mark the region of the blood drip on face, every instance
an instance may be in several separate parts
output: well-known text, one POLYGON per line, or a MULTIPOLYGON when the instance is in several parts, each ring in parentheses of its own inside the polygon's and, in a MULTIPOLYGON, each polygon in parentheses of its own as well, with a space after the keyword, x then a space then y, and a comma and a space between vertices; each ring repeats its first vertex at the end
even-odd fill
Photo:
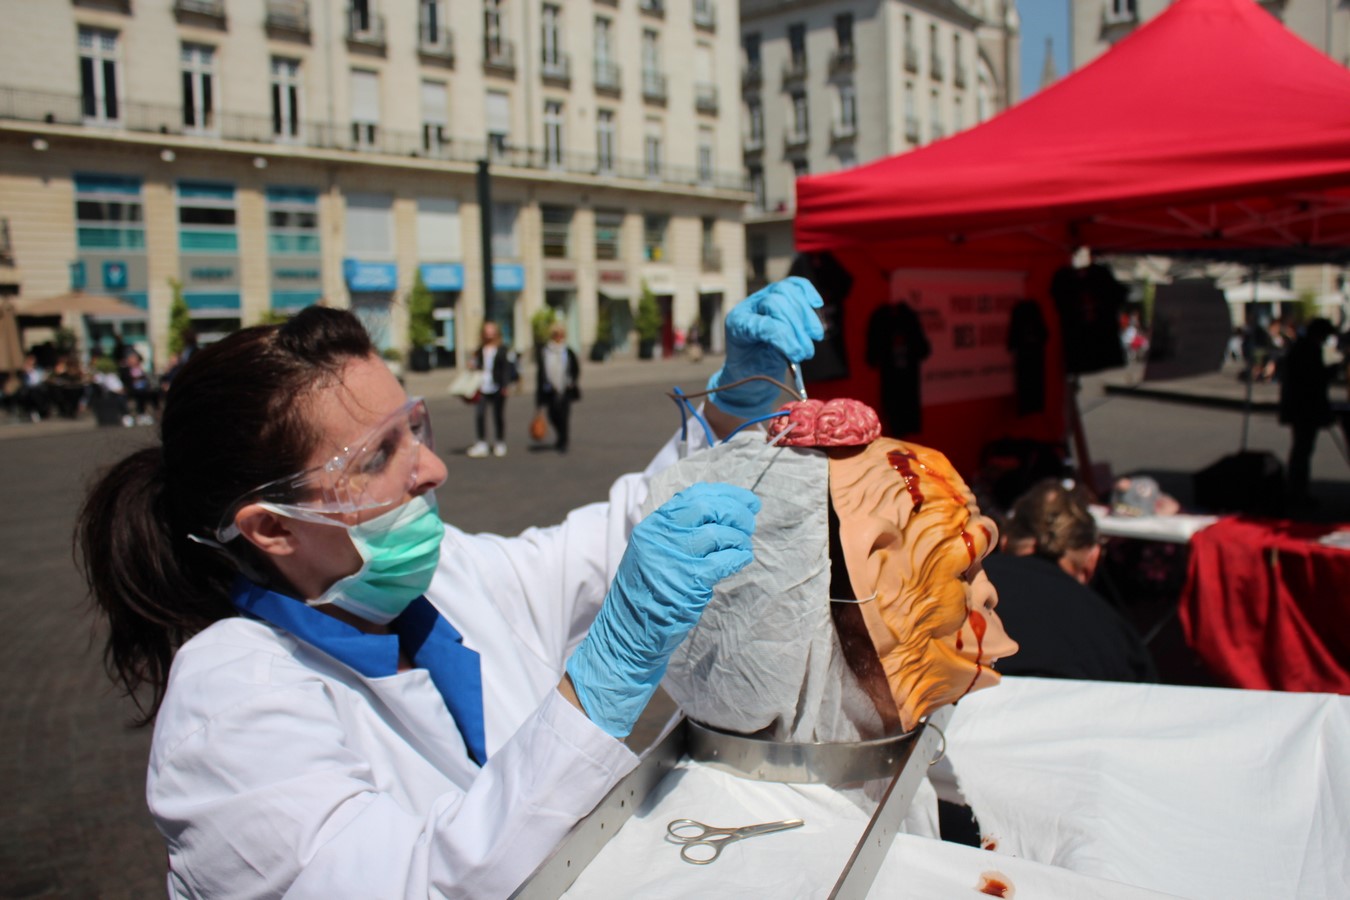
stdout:
MULTIPOLYGON (((970 610, 969 617, 971 628, 977 640, 976 669, 974 676, 966 689, 961 696, 963 697, 973 689, 982 671, 982 664, 980 660, 983 654, 983 643, 987 630, 987 623, 983 615, 978 610, 970 610)), ((958 634, 958 650, 962 648, 958 634)))

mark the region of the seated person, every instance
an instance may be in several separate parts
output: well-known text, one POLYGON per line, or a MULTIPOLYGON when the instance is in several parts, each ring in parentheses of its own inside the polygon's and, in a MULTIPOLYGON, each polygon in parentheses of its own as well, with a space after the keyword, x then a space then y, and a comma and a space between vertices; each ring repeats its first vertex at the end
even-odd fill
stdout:
POLYGON ((1001 552, 985 558, 984 567, 1000 598, 999 612, 1009 632, 1016 635, 1020 649, 1016 656, 999 663, 1002 674, 1117 681, 1157 681, 1157 674, 1151 656, 1133 628, 1089 585, 1101 555, 1096 524, 1080 491, 1054 478, 1037 483, 1013 505, 1005 528, 1001 552))

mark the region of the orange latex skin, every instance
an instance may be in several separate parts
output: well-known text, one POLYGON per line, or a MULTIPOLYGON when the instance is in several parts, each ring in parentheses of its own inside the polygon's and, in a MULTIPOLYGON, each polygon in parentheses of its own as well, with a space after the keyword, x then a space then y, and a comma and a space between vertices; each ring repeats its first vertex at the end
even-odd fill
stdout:
POLYGON ((995 611, 998 596, 979 563, 997 541, 996 525, 980 513, 971 492, 941 452, 883 437, 864 447, 829 449, 831 498, 840 523, 840 544, 856 598, 876 597, 858 606, 881 663, 903 727, 909 730, 932 711, 973 691, 999 682, 991 663, 1016 652, 1018 646, 1006 633, 995 611))

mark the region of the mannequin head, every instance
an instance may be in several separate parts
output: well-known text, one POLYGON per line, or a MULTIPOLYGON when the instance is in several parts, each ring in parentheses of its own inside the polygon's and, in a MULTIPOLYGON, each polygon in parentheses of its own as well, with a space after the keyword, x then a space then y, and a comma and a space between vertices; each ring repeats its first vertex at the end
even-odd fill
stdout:
POLYGON ((830 494, 839 522, 840 545, 855 597, 865 601, 858 605, 904 728, 912 728, 929 712, 974 690, 996 684, 1000 677, 991 668, 996 659, 1014 654, 1018 645, 1007 636, 995 611, 997 596, 980 563, 998 540, 996 524, 980 514, 971 491, 941 453, 916 445, 882 437, 862 447, 830 449, 830 494))

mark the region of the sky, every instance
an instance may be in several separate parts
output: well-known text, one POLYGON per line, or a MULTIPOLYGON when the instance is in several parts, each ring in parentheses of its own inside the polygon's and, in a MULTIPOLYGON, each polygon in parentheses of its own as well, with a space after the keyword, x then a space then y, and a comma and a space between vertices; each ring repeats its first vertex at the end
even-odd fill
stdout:
POLYGON ((1068 8, 1071 0, 1015 0, 1021 21, 1021 99, 1025 98, 1039 89, 1041 74, 1044 63, 1046 36, 1052 37, 1056 71, 1061 78, 1067 73, 1069 64, 1068 8))

